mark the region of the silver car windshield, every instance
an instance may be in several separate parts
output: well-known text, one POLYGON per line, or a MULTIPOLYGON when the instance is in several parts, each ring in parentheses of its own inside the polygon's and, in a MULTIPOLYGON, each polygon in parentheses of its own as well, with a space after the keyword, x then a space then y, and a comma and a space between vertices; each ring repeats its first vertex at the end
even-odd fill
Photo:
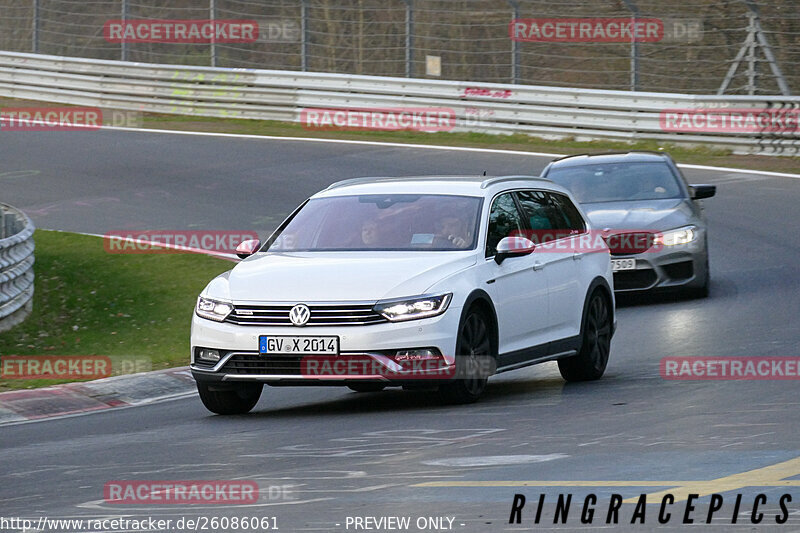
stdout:
POLYGON ((594 164, 574 166, 552 167, 546 177, 569 189, 580 203, 589 203, 634 200, 650 200, 682 197, 682 192, 677 180, 668 165, 658 162, 624 162, 626 163, 594 164))
POLYGON ((275 234, 265 250, 269 252, 314 251, 365 251, 470 250, 476 246, 482 198, 450 195, 384 194, 334 197, 311 199, 275 234))

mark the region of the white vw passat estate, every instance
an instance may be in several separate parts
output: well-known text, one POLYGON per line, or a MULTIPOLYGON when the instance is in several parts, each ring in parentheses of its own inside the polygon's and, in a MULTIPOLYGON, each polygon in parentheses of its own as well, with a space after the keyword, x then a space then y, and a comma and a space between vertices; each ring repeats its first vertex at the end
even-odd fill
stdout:
POLYGON ((556 359, 563 377, 570 381, 599 379, 605 371, 615 324, 613 282, 609 253, 604 243, 588 251, 576 241, 589 235, 590 224, 567 190, 545 179, 523 176, 487 177, 359 178, 336 183, 302 203, 265 242, 245 241, 236 251, 245 260, 210 282, 198 299, 191 328, 191 369, 204 405, 217 414, 245 413, 256 405, 264 385, 343 385, 360 392, 379 390, 387 386, 437 387, 446 401, 464 403, 477 400, 491 374, 556 359), (535 244, 526 230, 550 228, 535 244))

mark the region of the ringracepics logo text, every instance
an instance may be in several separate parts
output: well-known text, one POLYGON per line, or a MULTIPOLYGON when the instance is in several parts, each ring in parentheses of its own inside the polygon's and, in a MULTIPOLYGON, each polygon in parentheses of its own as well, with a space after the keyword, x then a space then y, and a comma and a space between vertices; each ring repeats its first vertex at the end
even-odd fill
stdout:
POLYGON ((707 509, 698 509, 701 498, 699 494, 688 494, 684 502, 669 493, 659 498, 645 494, 626 500, 619 494, 611 494, 607 502, 601 502, 596 494, 588 494, 582 500, 572 494, 559 494, 548 499, 545 494, 540 494, 538 500, 526 510, 526 495, 514 494, 508 524, 538 524, 542 523, 563 524, 571 523, 615 525, 622 524, 691 524, 700 523, 720 525, 724 523, 735 524, 785 524, 789 518, 792 495, 787 493, 769 498, 763 493, 748 497, 741 494, 732 495, 710 494, 707 509))
POLYGON ((449 108, 398 108, 354 109, 319 108, 306 108, 301 111, 300 120, 303 128, 311 130, 360 130, 399 131, 406 130, 424 132, 452 131, 456 124, 456 114, 454 110, 449 108))

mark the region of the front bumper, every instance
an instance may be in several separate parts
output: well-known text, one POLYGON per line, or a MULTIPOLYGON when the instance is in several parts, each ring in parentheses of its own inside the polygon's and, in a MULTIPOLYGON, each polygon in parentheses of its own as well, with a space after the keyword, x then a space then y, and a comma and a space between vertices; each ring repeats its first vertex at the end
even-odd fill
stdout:
POLYGON ((408 380, 433 379, 453 372, 455 364, 455 341, 461 309, 452 306, 444 313, 436 317, 402 322, 352 326, 249 326, 206 320, 195 315, 192 322, 191 339, 191 371, 195 380, 206 382, 258 382, 274 384, 296 384, 339 385, 354 381, 400 381, 404 375, 404 367, 387 356, 388 352, 406 349, 435 348, 443 355, 440 368, 428 369, 417 367, 408 373, 408 380), (300 356, 261 356, 258 351, 258 340, 260 335, 292 335, 325 336, 334 335, 339 337, 340 355, 334 357, 331 363, 336 371, 331 375, 308 372, 308 360, 300 356), (197 347, 215 349, 221 352, 221 359, 212 365, 195 359, 197 347), (369 365, 351 366, 359 372, 351 372, 346 362, 368 361, 369 365), (377 372, 363 372, 364 368, 377 369, 377 372))
POLYGON ((619 271, 614 273, 614 288, 616 293, 624 293, 665 290, 702 286, 707 277, 708 252, 705 243, 705 237, 701 233, 695 241, 686 245, 664 247, 657 251, 648 251, 643 253, 626 255, 613 255, 611 259, 625 259, 632 258, 636 260, 636 269, 619 271))

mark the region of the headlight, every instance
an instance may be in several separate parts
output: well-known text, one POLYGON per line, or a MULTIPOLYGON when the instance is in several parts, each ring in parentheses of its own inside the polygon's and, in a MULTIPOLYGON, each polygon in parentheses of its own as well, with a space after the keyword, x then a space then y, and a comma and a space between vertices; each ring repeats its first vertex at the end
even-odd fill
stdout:
POLYGON ((690 227, 681 228, 665 232, 656 236, 654 240, 655 244, 659 244, 665 246, 670 246, 687 244, 691 242, 695 239, 696 235, 695 226, 688 226, 690 227))
POLYGON ((417 298, 404 300, 395 300, 379 302, 375 305, 374 310, 392 322, 425 318, 435 316, 444 312, 447 308, 452 297, 452 292, 444 295, 417 298))
POLYGON ((196 306, 196 314, 200 317, 216 321, 221 322, 230 314, 233 309, 233 305, 230 303, 206 298, 202 296, 198 298, 196 306))

